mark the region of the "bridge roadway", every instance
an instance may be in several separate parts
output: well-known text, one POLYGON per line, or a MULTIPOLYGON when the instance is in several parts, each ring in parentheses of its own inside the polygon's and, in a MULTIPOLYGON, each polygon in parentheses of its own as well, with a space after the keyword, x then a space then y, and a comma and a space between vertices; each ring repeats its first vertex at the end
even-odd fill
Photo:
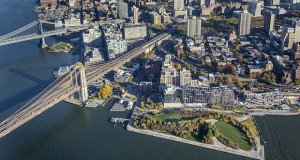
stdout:
POLYGON ((43 35, 35 33, 27 35, 15 37, 7 39, 1 40, 0 42, 0 46, 6 45, 19 42, 30 40, 37 39, 39 39, 56 35, 64 34, 68 32, 78 31, 80 30, 84 30, 89 28, 89 25, 83 25, 81 26, 80 26, 68 28, 59 29, 51 31, 45 31, 43 35))
MULTIPOLYGON (((44 38, 56 35, 65 34, 63 33, 78 31, 87 29, 91 26, 107 24, 112 22, 112 21, 95 22, 86 24, 82 24, 77 26, 72 26, 61 29, 54 30, 50 31, 45 31, 43 35, 36 33, 20 36, 14 37, 14 36, 39 23, 38 21, 33 21, 33 22, 19 29, 5 35, 1 36, 0 37, 0 46, 16 43, 29 40, 38 39, 44 38)), ((42 23, 55 24, 55 23, 43 21, 41 21, 42 23)), ((118 21, 113 21, 116 23, 118 23, 118 21)))
MULTIPOLYGON (((58 78, 43 91, 39 94, 36 101, 25 108, 21 110, 10 116, 2 122, 0 124, 0 139, 4 136, 17 128, 35 117, 36 116, 58 103, 64 99, 79 91, 82 88, 78 84, 66 86, 66 83, 70 81, 70 74, 66 74, 63 76, 58 78)), ((85 66, 87 71, 86 75, 87 85, 95 81, 100 78, 105 74, 124 65, 125 63, 130 61, 133 58, 145 52, 146 49, 152 45, 156 45, 164 40, 168 39, 172 36, 168 33, 163 33, 158 35, 140 46, 117 58, 113 60, 106 62, 98 62, 85 66)), ((76 70, 72 70, 72 75, 74 72, 74 77, 80 76, 78 71, 76 74, 76 70)))

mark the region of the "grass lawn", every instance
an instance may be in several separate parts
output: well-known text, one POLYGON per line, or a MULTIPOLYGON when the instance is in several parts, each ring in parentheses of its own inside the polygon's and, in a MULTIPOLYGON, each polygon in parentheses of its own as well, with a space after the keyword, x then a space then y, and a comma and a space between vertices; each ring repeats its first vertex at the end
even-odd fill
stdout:
POLYGON ((215 125, 222 135, 227 138, 231 141, 239 145, 237 146, 241 149, 248 151, 252 150, 252 146, 250 145, 249 145, 247 136, 238 129, 231 125, 231 124, 224 122, 216 122, 215 125))
POLYGON ((69 47, 65 44, 67 43, 62 42, 60 43, 59 43, 53 47, 54 50, 58 50, 69 49, 69 47))
POLYGON ((155 120, 160 121, 173 121, 171 122, 175 121, 179 121, 185 119, 189 118, 188 117, 184 115, 174 114, 159 114, 154 116, 155 120))

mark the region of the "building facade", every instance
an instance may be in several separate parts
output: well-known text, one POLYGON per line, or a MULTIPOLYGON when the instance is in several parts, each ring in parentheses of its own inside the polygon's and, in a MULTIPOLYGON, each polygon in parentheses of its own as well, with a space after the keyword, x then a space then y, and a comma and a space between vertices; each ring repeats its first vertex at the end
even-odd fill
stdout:
POLYGON ((262 16, 261 14, 262 8, 262 4, 261 2, 249 1, 248 4, 248 10, 253 16, 254 17, 262 16))
POLYGON ((275 23, 275 14, 274 14, 270 11, 265 11, 264 14, 264 29, 267 34, 270 34, 270 32, 274 31, 275 23))
POLYGON ((185 8, 184 0, 174 0, 173 6, 173 10, 175 11, 180 10, 184 10, 185 8))
POLYGON ((251 24, 251 15, 252 17, 251 13, 247 12, 249 11, 245 11, 239 14, 238 34, 240 36, 242 36, 250 34, 251 24))
POLYGON ((187 34, 188 37, 193 38, 196 36, 200 36, 201 34, 201 19, 194 17, 192 19, 188 19, 187 34))
POLYGON ((124 54, 127 50, 127 41, 125 40, 109 39, 106 40, 106 45, 107 49, 108 57, 110 60, 116 58, 120 55, 124 54))
POLYGON ((82 31, 82 36, 83 42, 86 46, 87 45, 95 47, 101 47, 103 43, 102 39, 103 39, 101 30, 100 29, 95 27, 96 28, 91 28, 83 32, 82 31))
POLYGON ((146 37, 147 35, 147 29, 146 25, 142 24, 136 24, 132 25, 125 25, 123 29, 123 36, 125 40, 137 39, 141 39, 146 37))
POLYGON ((138 23, 138 17, 139 17, 138 13, 139 9, 135 6, 132 7, 133 17, 133 23, 138 23))
POLYGON ((164 95, 163 97, 164 99, 164 103, 175 103, 176 99, 185 104, 195 103, 206 104, 214 104, 227 105, 231 105, 235 104, 235 95, 233 90, 227 86, 213 87, 205 86, 207 87, 194 87, 190 86, 176 87, 171 85, 167 85, 163 91, 164 95))
POLYGON ((121 2, 117 2, 117 13, 119 18, 128 18, 128 4, 124 2, 120 1, 121 2))

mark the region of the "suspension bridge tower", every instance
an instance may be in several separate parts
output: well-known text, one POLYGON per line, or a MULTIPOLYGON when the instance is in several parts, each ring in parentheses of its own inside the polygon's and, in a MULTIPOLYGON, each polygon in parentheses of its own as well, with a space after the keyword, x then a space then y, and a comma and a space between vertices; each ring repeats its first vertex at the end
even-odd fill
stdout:
POLYGON ((85 69, 84 67, 80 67, 80 77, 81 93, 81 101, 83 101, 83 102, 87 100, 88 98, 88 94, 87 83, 86 78, 85 69))
POLYGON ((39 46, 44 49, 45 48, 49 47, 48 46, 45 42, 44 32, 43 31, 42 23, 43 22, 39 21, 39 29, 40 33, 42 36, 42 38, 40 40, 39 46))

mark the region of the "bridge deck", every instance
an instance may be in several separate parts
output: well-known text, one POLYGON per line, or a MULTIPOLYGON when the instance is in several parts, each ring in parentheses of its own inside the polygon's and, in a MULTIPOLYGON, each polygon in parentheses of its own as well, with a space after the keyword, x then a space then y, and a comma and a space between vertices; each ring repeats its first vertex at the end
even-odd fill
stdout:
MULTIPOLYGON (((14 114, 6 119, 0 123, 0 138, 4 136, 17 128, 49 108, 77 92, 81 89, 79 85, 70 85, 72 84, 67 85, 67 81, 71 78, 69 73, 63 77, 55 80, 59 82, 53 84, 42 94, 38 100, 28 107, 14 114)), ((111 71, 111 70, 115 70, 122 66, 127 62, 128 62, 133 58, 141 54, 146 50, 153 45, 160 43, 164 40, 170 38, 170 34, 166 33, 163 33, 146 42, 142 45, 115 59, 111 61, 105 63, 105 65, 100 65, 96 70, 89 72, 86 76, 87 84, 90 84, 100 78, 105 74, 111 71)), ((86 66, 86 70, 94 69, 93 65, 88 65, 90 66, 86 66)), ((78 74, 75 73, 75 76, 78 76, 78 74)))

